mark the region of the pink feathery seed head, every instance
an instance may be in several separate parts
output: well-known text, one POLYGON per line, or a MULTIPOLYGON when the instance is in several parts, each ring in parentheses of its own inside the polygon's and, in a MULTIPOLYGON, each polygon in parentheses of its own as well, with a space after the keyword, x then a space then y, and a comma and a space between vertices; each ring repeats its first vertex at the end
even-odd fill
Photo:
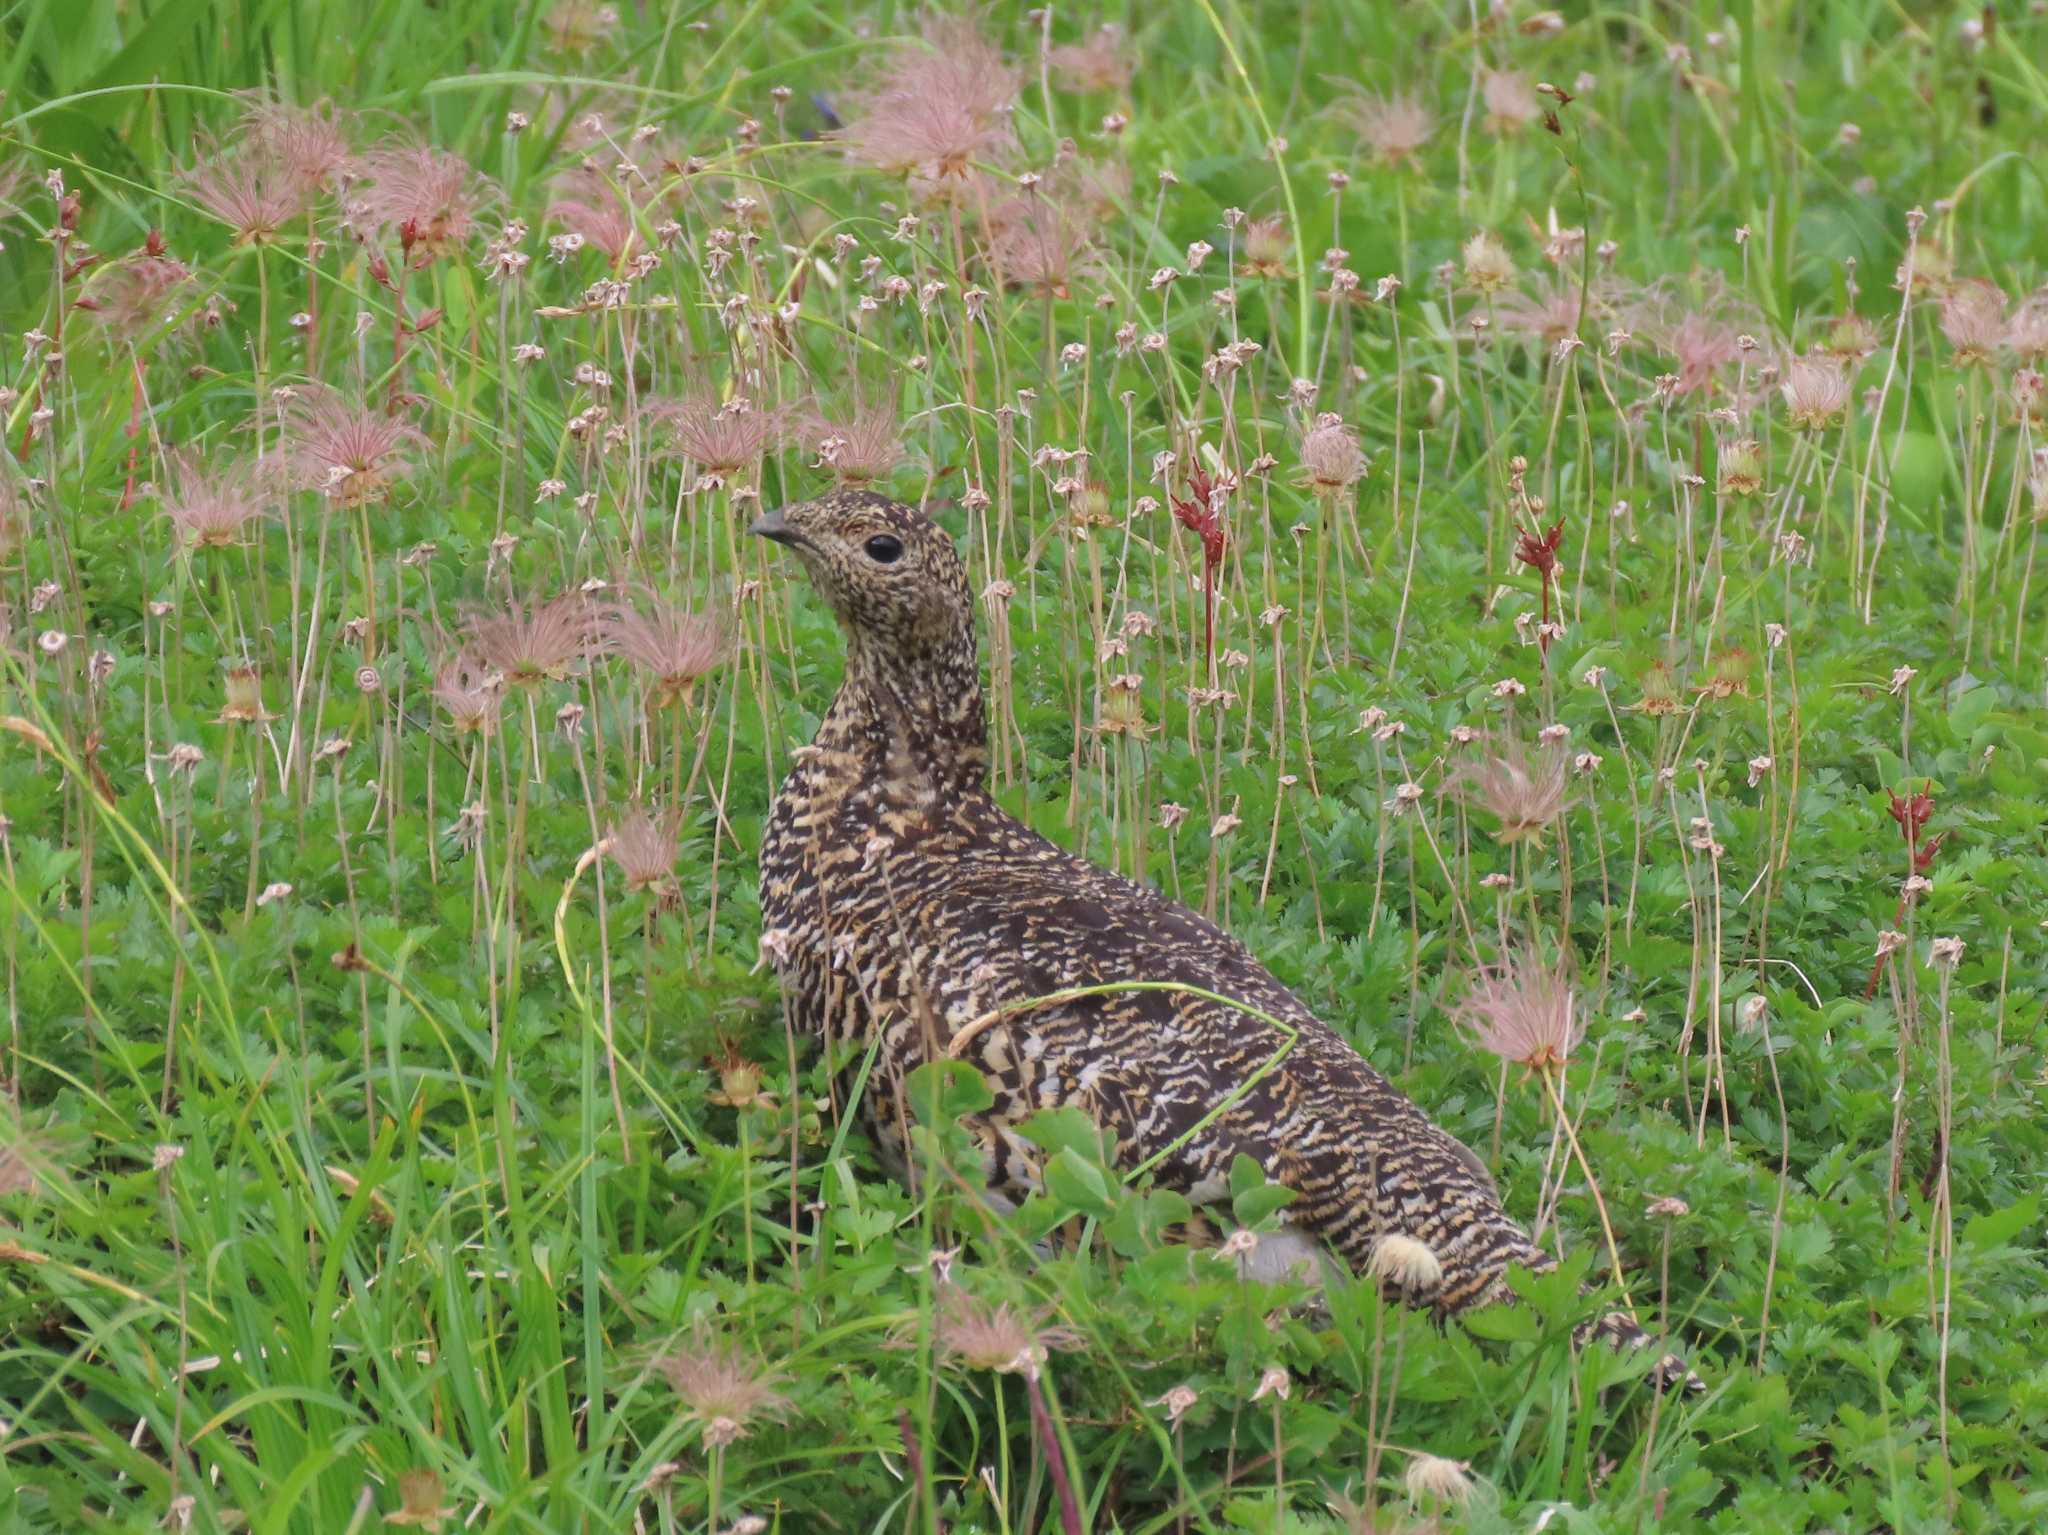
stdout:
POLYGON ((1710 387, 1719 369, 1737 360, 1741 354, 1736 331, 1704 314, 1694 313, 1683 316, 1671 333, 1668 349, 1678 363, 1678 394, 1690 393, 1710 387))
POLYGON ((87 282, 75 305, 117 336, 132 340, 163 322, 173 309, 173 295, 193 279, 188 266, 165 253, 160 237, 153 232, 147 244, 130 255, 99 269, 87 282))
POLYGON ((1302 482, 1319 495, 1336 495, 1351 488, 1366 472, 1368 463, 1354 430, 1334 414, 1325 413, 1303 434, 1300 451, 1302 482))
POLYGON ((1541 118, 1542 108, 1532 83, 1524 72, 1516 70, 1485 70, 1482 75, 1481 92, 1485 110, 1484 124, 1489 132, 1502 136, 1517 132, 1541 118))
POLYGON ((904 450, 897 413, 892 407, 858 403, 851 411, 833 419, 813 411, 798 424, 798 436, 804 447, 816 457, 815 467, 826 469, 841 485, 862 486, 888 477, 903 460, 904 450))
POLYGON ((484 186, 466 161, 453 154, 428 147, 384 147, 358 156, 351 168, 362 183, 354 188, 349 203, 349 222, 358 232, 379 239, 394 237, 415 264, 456 251, 470 235, 484 198, 484 186))
POLYGON ((1994 283, 1981 279, 1967 279, 1954 283, 1940 298, 1938 311, 1940 327, 1953 350, 1952 360, 1959 366, 1987 364, 2006 339, 2005 295, 1994 283))
POLYGON ((440 662, 430 693, 447 715, 457 734, 493 734, 497 728, 504 699, 502 677, 469 655, 457 653, 440 662))
POLYGON ((1368 95, 1347 97, 1336 109, 1340 121, 1357 135, 1377 164, 1389 167, 1413 164, 1435 131, 1435 117, 1419 98, 1408 93, 1389 96, 1368 95))
POLYGON ((1037 1326, 1007 1302, 992 1305, 949 1283, 940 1290, 936 1333, 940 1354, 969 1368, 1036 1377, 1049 1349, 1071 1349, 1079 1346, 1081 1339, 1068 1328, 1037 1326))
POLYGON ((722 402, 705 393, 673 399, 653 399, 644 406, 645 417, 664 432, 669 449, 694 463, 710 484, 721 484, 758 463, 759 459, 779 438, 783 424, 778 413, 757 408, 740 395, 722 402))
POLYGON ((566 676, 572 663, 597 648, 602 639, 588 599, 572 591, 545 602, 527 603, 514 599, 498 610, 470 612, 463 624, 465 642, 476 655, 513 685, 527 687, 566 676))
POLYGON ((934 181, 965 174, 973 161, 996 158, 1015 144, 1011 116, 1019 86, 1019 74, 986 39, 972 17, 938 17, 928 23, 921 43, 897 49, 879 90, 859 104, 838 137, 852 158, 890 172, 921 175, 934 181))
POLYGON ((354 507, 385 498, 394 484, 410 476, 416 467, 414 455, 429 444, 425 434, 408 423, 321 386, 303 386, 284 404, 284 470, 296 488, 318 490, 340 505, 354 507))
POLYGON ((1537 284, 1533 292, 1503 291, 1494 301, 1494 315, 1503 330, 1520 332, 1540 338, 1546 345, 1554 345, 1565 338, 1578 335, 1586 308, 1585 297, 1577 281, 1546 279, 1537 284))
POLYGON ((264 481, 250 461, 240 461, 218 469, 204 466, 181 454, 172 460, 172 486, 161 496, 161 507, 187 548, 227 548, 239 543, 244 527, 268 514, 264 481))
POLYGON ((1078 93, 1122 91, 1129 86, 1132 76, 1132 67, 1122 27, 1112 23, 1099 27, 1085 43, 1061 45, 1048 50, 1046 58, 1053 84, 1061 90, 1078 93))
POLYGON ((587 163, 564 173, 556 182, 557 198, 547 209, 547 216, 604 254, 615 264, 631 253, 639 237, 633 207, 623 190, 611 184, 597 168, 587 163))
POLYGON ((1847 370, 1835 359, 1824 354, 1814 353, 1791 359, 1785 366, 1780 391, 1791 425, 1804 430, 1818 430, 1834 423, 1848 409, 1852 396, 1852 384, 1847 370))
POLYGON ((1458 768, 1453 780, 1465 801, 1493 814, 1499 821, 1495 839, 1504 844, 1538 840, 1565 808, 1569 783, 1569 753, 1547 745, 1532 755, 1520 741, 1511 737, 1495 743, 1490 751, 1458 768))
POLYGON ((1851 367, 1860 363, 1874 353, 1880 341, 1876 327, 1869 318, 1853 311, 1829 320, 1823 335, 1816 345, 1816 349, 1851 367))
POLYGON ((2037 368, 2048 359, 2048 286, 2036 290, 2019 302, 2010 318, 2004 343, 2023 361, 2037 368))
POLYGON ((1100 264, 1094 222, 1079 205, 1041 195, 1033 198, 1015 199, 1000 206, 992 218, 989 257, 1003 281, 1040 295, 1058 298, 1070 297, 1074 283, 1094 274, 1100 264))
POLYGON ((651 687, 649 706, 657 709, 688 696, 695 681, 723 662, 730 650, 730 635, 718 619, 651 597, 642 608, 619 603, 605 610, 600 618, 600 633, 605 647, 648 676, 651 687))
POLYGON ((326 101, 307 108, 263 97, 251 98, 236 128, 240 140, 310 193, 337 186, 345 177, 353 152, 351 141, 354 120, 326 101))
POLYGON ((179 180, 192 200, 210 217, 231 229, 236 246, 274 244, 283 229, 303 217, 311 203, 310 185, 289 172, 280 161, 246 141, 223 146, 202 143, 197 161, 179 174, 179 180))
POLYGON ((682 1404, 682 1416, 714 1443, 722 1445, 744 1436, 758 1419, 778 1420, 788 1414, 792 1404, 778 1388, 782 1374, 742 1355, 736 1346, 711 1341, 700 1334, 687 1344, 676 1346, 654 1357, 652 1370, 666 1380, 682 1404))
POLYGON ((1243 261, 1240 270, 1241 275, 1260 277, 1283 277, 1288 275, 1288 263, 1294 252, 1293 236, 1284 216, 1276 214, 1247 221, 1242 232, 1243 261))
POLYGON ((630 892, 654 891, 658 904, 665 906, 681 898, 673 870, 679 853, 681 817, 675 810, 656 815, 643 805, 636 805, 612 823, 605 834, 606 849, 620 871, 630 892))
POLYGON ((1563 968, 1549 966, 1527 952, 1514 955, 1502 966, 1479 970, 1454 1013, 1481 1048, 1507 1062, 1542 1071, 1564 1067, 1583 1034, 1570 978, 1563 968))
POLYGON ((1008 118, 981 118, 959 101, 948 97, 891 92, 875 98, 837 135, 852 158, 888 172, 920 176, 936 183, 966 175, 974 161, 994 159, 1010 146, 1012 135, 1008 118))

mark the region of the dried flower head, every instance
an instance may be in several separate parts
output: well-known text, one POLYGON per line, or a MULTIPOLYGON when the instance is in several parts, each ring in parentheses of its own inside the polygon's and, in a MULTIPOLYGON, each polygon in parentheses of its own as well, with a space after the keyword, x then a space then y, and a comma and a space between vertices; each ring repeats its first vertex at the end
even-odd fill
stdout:
POLYGON ((711 1343, 701 1333, 688 1344, 661 1353, 652 1361, 652 1369, 666 1380, 682 1402, 684 1421, 698 1426, 709 1445, 720 1449, 745 1436, 758 1420, 779 1420, 787 1414, 792 1404, 777 1388, 782 1376, 743 1356, 735 1345, 711 1343))
POLYGON ((1718 459, 1719 489, 1723 495, 1743 497, 1756 495, 1762 488, 1764 481, 1764 458, 1761 444, 1754 438, 1742 438, 1723 442, 1720 446, 1718 459))
POLYGON ((1848 372, 1840 363, 1821 353, 1793 358, 1786 366, 1780 389, 1790 423, 1801 430, 1816 431, 1835 423, 1848 408, 1852 393, 1848 372))
POLYGON ((501 678, 466 656, 458 655, 443 662, 437 670, 431 692, 434 699, 447 713, 458 734, 489 734, 495 731, 502 710, 503 696, 501 678))
POLYGON ((1680 713, 1683 708, 1677 679, 1670 665, 1659 660, 1645 669, 1641 680, 1642 696, 1631 708, 1654 717, 1680 713))
POLYGON ((283 466, 290 482, 300 488, 317 489, 343 507, 357 507, 386 497, 392 486, 410 476, 416 466, 412 455, 427 445, 426 435, 410 424, 345 397, 332 389, 301 387, 283 406, 283 466))
POLYGON ((1498 136, 1510 135, 1535 122, 1542 116, 1542 107, 1532 83, 1526 73, 1515 70, 1485 70, 1481 80, 1481 93, 1485 108, 1484 125, 1488 131, 1498 136))
POLYGON ((611 824, 605 836, 605 848, 621 872, 629 892, 651 892, 658 909, 669 910, 680 904, 681 892, 674 870, 680 847, 681 815, 673 810, 657 816, 643 806, 636 806, 611 824))
POLYGON ((1276 214, 1247 221, 1242 231, 1243 259, 1239 269, 1240 275, 1259 278, 1283 278, 1288 276, 1288 263, 1293 254, 1294 244, 1292 232, 1284 216, 1276 214))
POLYGON ((205 469, 192 459, 180 455, 172 463, 173 487, 162 497, 161 506, 187 549, 216 549, 236 546, 246 525, 266 515, 263 483, 252 462, 236 462, 218 470, 205 469))
POLYGON ((217 722, 262 723, 277 717, 265 709, 262 695, 260 674, 253 665, 242 663, 231 666, 226 673, 224 683, 224 703, 217 718, 217 722))
POLYGON ((360 183, 353 187, 348 209, 351 226, 378 240, 395 238, 409 260, 417 263, 456 252, 469 237, 484 199, 483 185, 465 159, 431 147, 385 147, 359 156, 352 168, 360 183))
POLYGON ((249 141, 223 146, 202 140, 195 164, 179 172, 178 183, 204 213, 230 229, 235 246, 275 244, 285 226, 302 218, 312 204, 312 188, 276 157, 249 141))
POLYGON ((1493 814, 1499 821, 1495 839, 1504 844, 1538 840, 1563 811, 1569 787, 1569 754, 1554 747, 1542 747, 1532 756, 1518 739, 1507 738, 1496 749, 1459 766, 1452 779, 1466 801, 1493 814))
POLYGON ((1978 278, 1956 283, 1941 296, 1938 313, 1941 329, 1953 349, 1952 360, 1959 366, 1988 364, 2006 337, 2005 295, 1996 285, 1978 278))
POLYGON ((728 634, 718 619, 652 598, 643 609, 620 604, 604 612, 599 630, 607 647, 647 675, 650 683, 649 709, 659 709, 689 697, 693 684, 723 661, 728 649, 728 634))
POLYGON ((569 592, 544 603, 525 604, 514 599, 499 611, 471 613, 463 623, 464 638, 471 651, 513 685, 531 687, 546 679, 561 679, 572 662, 591 648, 594 640, 592 614, 586 598, 569 592))
POLYGON ((1388 168, 1413 164, 1435 131, 1435 117, 1419 98, 1408 93, 1389 96, 1368 95, 1347 97, 1335 110, 1340 121, 1357 135, 1377 163, 1388 168))
POLYGON ((1473 1486, 1468 1463, 1427 1454, 1416 1454, 1409 1461, 1404 1472, 1404 1486, 1410 1499, 1416 1503, 1462 1505, 1470 1498, 1473 1486))
POLYGON ((862 486, 887 478, 903 459, 904 451, 896 410, 882 405, 857 404, 850 413, 835 420, 814 412, 798 423, 798 436, 807 450, 816 455, 817 466, 828 470, 839 485, 862 486))
POLYGON ((1131 84, 1132 68, 1122 27, 1106 23, 1097 29, 1085 43, 1060 45, 1049 50, 1045 58, 1056 88, 1075 93, 1121 92, 1131 84))
POLYGON ((1480 1047, 1506 1061, 1541 1071, 1563 1066, 1582 1035, 1570 979, 1562 969, 1542 964, 1533 954, 1521 953, 1512 956, 1504 966, 1479 970, 1455 1011, 1458 1021, 1472 1033, 1480 1047))
POLYGON ((270 168, 304 189, 309 199, 317 191, 338 184, 347 173, 353 153, 350 141, 355 125, 353 119, 326 101, 307 108, 259 96, 250 98, 236 127, 238 147, 248 149, 270 168))
POLYGON ((1464 281, 1469 288, 1482 293, 1491 293, 1513 281, 1515 274, 1514 263, 1503 243, 1490 232, 1480 231, 1465 242, 1461 249, 1464 281))
POLYGON ((1366 472, 1368 465, 1354 430, 1335 415, 1324 414, 1303 434, 1300 453, 1302 483, 1319 495, 1334 496, 1350 489, 1366 472))
POLYGON ((119 338, 132 340, 159 326, 175 313, 174 294, 192 280, 191 268, 165 253, 160 236, 152 231, 146 244, 127 257, 102 267, 89 281, 74 305, 119 338))
POLYGON ((1016 200, 1000 205, 993 215, 988 257, 1002 280, 1044 297, 1070 298, 1075 282, 1095 274, 1101 262, 1096 239, 1097 217, 1075 198, 1041 195, 1029 200, 1016 200))
POLYGON ((965 176, 975 161, 997 159, 1015 143, 1010 117, 1018 89, 1018 75, 969 18, 937 17, 927 25, 921 45, 900 49, 877 92, 856 106, 850 119, 837 136, 853 159, 886 171, 919 176, 934 184, 965 176))
POLYGON ((940 1293, 936 1333, 941 1354, 969 1368, 1036 1377, 1049 1348, 1067 1349, 1079 1346, 1080 1338, 1066 1328, 1033 1326, 1006 1301, 992 1306, 951 1284, 940 1293))
POLYGON ((722 403, 707 395, 699 394, 676 399, 654 399, 645 406, 646 417, 664 433, 668 447, 696 465, 708 485, 720 485, 755 465, 780 434, 781 420, 775 413, 757 409, 744 397, 736 396, 722 403))
POLYGON ((459 1508, 444 1505, 444 1487, 442 1477, 433 1469, 414 1469, 399 1473, 398 1484, 401 1506, 398 1511, 384 1516, 384 1523, 406 1527, 416 1527, 437 1533, 443 1524, 458 1517, 459 1508))

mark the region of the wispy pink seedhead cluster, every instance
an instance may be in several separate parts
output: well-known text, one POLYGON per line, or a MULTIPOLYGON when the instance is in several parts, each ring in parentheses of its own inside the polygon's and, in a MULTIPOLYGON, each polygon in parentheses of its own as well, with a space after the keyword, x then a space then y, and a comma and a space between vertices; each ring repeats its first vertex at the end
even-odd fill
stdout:
POLYGON ((364 238, 399 247, 408 260, 415 263, 457 253, 471 235, 486 197, 485 185, 465 159, 442 150, 421 146, 389 146, 365 152, 352 164, 356 178, 345 203, 350 225, 364 238))
POLYGON ((1530 77, 1521 70, 1489 70, 1482 74, 1481 91, 1485 109, 1484 125, 1490 133, 1506 136, 1516 133, 1538 121, 1542 114, 1542 106, 1530 77))
POLYGON ((504 695, 502 678, 488 667, 469 656, 458 653, 445 658, 436 669, 431 693, 458 735, 472 734, 487 735, 495 732, 501 715, 504 695))
POLYGON ((661 447, 688 460, 697 468, 703 481, 712 486, 724 484, 756 467, 762 457, 779 439, 785 425, 781 413, 757 407, 743 395, 722 400, 700 393, 679 398, 650 400, 644 408, 646 419, 657 430, 661 447))
POLYGON ((221 549, 240 544, 245 529, 266 515, 270 490, 252 461, 235 461, 218 467, 204 466, 189 456, 179 455, 172 460, 170 485, 163 490, 160 505, 187 549, 221 549))
POLYGON ((1988 365, 2006 340, 2005 294, 1993 283, 1980 279, 1964 279, 1953 284, 1939 299, 1938 314, 1940 327, 1952 350, 1951 360, 1958 366, 1988 365))
POLYGON ((1412 167, 1436 131, 1436 117, 1417 95, 1401 93, 1390 95, 1356 95, 1343 98, 1334 110, 1339 121, 1354 133, 1375 162, 1386 167, 1412 167))
POLYGON ((1583 1035, 1570 975, 1562 966, 1547 964, 1530 952, 1512 954, 1504 964, 1477 972, 1454 1014, 1481 1048, 1507 1062, 1543 1073, 1564 1067, 1583 1035))
POLYGON ((1319 496, 1335 496, 1347 491, 1365 475, 1368 463, 1355 431, 1333 412, 1318 415, 1302 436, 1300 448, 1301 480, 1319 496))
POLYGON ((207 215, 230 229, 234 244, 260 246, 276 243, 288 228, 304 216, 311 202, 307 187, 276 164, 246 146, 202 145, 198 160, 181 177, 185 192, 207 215))
POLYGON ((1019 86, 1019 75, 970 18, 940 17, 928 23, 921 44, 899 49, 877 90, 858 104, 838 137, 852 158, 886 171, 936 182, 964 177, 976 162, 1001 159, 1015 143, 1011 116, 1019 86))
POLYGON ((1047 51, 1046 60, 1052 82, 1057 89, 1076 93, 1122 92, 1130 86, 1133 68, 1126 37, 1121 27, 1112 23, 1100 26, 1085 42, 1055 46, 1047 51))
POLYGON ((1081 280, 1095 278, 1102 268, 1096 238, 1096 221, 1078 201, 1043 195, 1025 199, 1014 199, 999 205, 990 221, 990 261, 997 276, 1005 282, 1048 298, 1068 298, 1081 280))
POLYGON ((175 318, 176 308, 194 278, 190 268, 167 252, 160 236, 153 230, 141 249, 92 273, 73 307, 89 315, 120 339, 133 340, 175 318))
POLYGON ((651 597, 640 604, 616 604, 602 611, 598 628, 606 649, 628 661, 648 678, 650 709, 659 709, 688 698, 695 682, 725 660, 731 637, 718 619, 651 597))
POLYGON ((352 118, 327 102, 305 107, 260 96, 251 100, 238 125, 238 142, 311 194, 338 189, 348 177, 354 154, 353 141, 357 128, 352 118))
POLYGON ((637 171, 619 182, 607 177, 595 164, 585 163, 565 171, 555 182, 556 197, 547 210, 549 219, 563 226, 578 242, 600 250, 614 265, 625 259, 642 239, 632 183, 637 179, 637 171))
POLYGON ((512 686, 531 688, 546 680, 566 678, 573 664, 591 654, 601 641, 601 632, 587 597, 571 591, 546 601, 510 600, 499 608, 474 610, 463 622, 465 647, 512 686))
POLYGON ((1476 759, 1460 766, 1453 780, 1467 802, 1497 818, 1496 839, 1503 844, 1538 841, 1563 812, 1569 793, 1570 753, 1548 743, 1532 751, 1517 738, 1510 736, 1490 741, 1486 750, 1476 759))
POLYGON ((887 479, 904 459, 904 447, 897 413, 891 406, 863 403, 833 415, 814 410, 798 421, 798 438, 813 457, 813 466, 828 472, 840 485, 863 486, 887 479))
POLYGON ((1821 353, 1791 358, 1783 367, 1780 392, 1789 422, 1798 429, 1812 431, 1831 426, 1840 419, 1851 403, 1852 387, 1847 369, 1834 358, 1821 353))
POLYGON ((283 470, 294 487, 317 491, 342 506, 356 507, 385 499, 395 485, 409 477, 417 469, 417 456, 427 445, 427 435, 404 420, 323 386, 298 386, 283 404, 283 470))

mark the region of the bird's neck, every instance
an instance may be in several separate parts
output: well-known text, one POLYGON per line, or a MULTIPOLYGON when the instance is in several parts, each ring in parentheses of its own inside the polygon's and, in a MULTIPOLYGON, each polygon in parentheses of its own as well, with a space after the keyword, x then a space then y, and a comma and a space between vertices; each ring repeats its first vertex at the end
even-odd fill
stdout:
POLYGON ((907 791, 979 792, 985 785, 988 768, 986 712, 971 625, 922 656, 908 657, 895 649, 883 654, 857 636, 850 641, 845 679, 819 731, 819 744, 839 747, 859 758, 865 772, 901 781, 907 791))

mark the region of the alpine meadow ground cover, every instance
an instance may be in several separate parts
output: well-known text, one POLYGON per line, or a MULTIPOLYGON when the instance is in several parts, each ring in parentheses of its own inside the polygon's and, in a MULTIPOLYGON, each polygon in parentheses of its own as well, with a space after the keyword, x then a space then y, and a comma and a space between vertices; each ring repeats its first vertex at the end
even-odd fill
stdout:
POLYGON ((1260 3, 947 11, 856 5, 23 0, 0 9, 0 1090, 0 1531, 751 1531, 2018 1530, 2048 1525, 2048 1274, 2042 1216, 2048 976, 2047 16, 2040 5, 1260 3), (1207 1246, 1181 1241, 1185 1199, 1118 1173, 1083 1115, 1043 1116, 1044 1194, 996 1216, 959 1120, 987 1091, 955 1063, 919 1074, 911 1182, 881 1170, 841 1091, 866 1073, 789 1035, 763 948, 755 862, 768 798, 830 698, 842 652, 829 615, 744 528, 762 510, 841 483, 924 501, 961 541, 979 597, 1001 798, 1048 835, 1213 913, 1493 1169, 1512 1211, 1569 1256, 1508 1306, 1445 1325, 1381 1299, 1428 1251, 1312 1288, 1240 1277, 1288 1196, 1244 1163, 1207 1246), (1646 1359, 1570 1345, 1577 1324, 1624 1303, 1686 1353, 1707 1389, 1658 1395, 1646 1359))

